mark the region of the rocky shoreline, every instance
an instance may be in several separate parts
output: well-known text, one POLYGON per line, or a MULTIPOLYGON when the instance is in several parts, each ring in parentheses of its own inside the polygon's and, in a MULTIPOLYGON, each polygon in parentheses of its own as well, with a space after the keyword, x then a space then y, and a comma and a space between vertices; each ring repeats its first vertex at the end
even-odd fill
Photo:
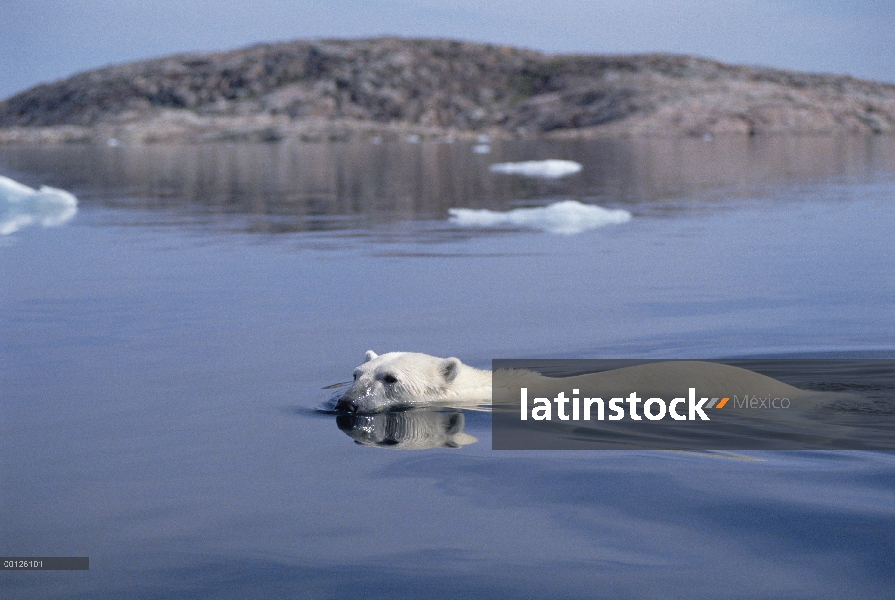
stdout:
POLYGON ((0 102, 0 143, 127 143, 241 141, 384 139, 404 137, 470 139, 485 135, 495 138, 568 138, 791 134, 895 134, 895 85, 870 82, 843 76, 809 74, 759 67, 735 66, 693 57, 658 54, 623 56, 581 55, 549 55, 518 48, 445 40, 379 39, 304 41, 261 45, 229 52, 179 55, 103 68, 28 90, 0 102))

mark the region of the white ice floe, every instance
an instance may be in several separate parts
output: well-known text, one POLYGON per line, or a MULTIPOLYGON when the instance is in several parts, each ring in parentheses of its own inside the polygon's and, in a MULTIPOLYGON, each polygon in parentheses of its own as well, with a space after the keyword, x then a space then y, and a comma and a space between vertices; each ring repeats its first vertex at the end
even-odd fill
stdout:
POLYGON ((558 178, 580 172, 582 168, 581 164, 573 161, 554 159, 537 161, 512 162, 492 164, 489 169, 493 172, 508 174, 517 174, 532 177, 551 178, 558 178))
POLYGON ((4 176, 0 176, 0 235, 9 235, 24 227, 35 224, 47 227, 60 225, 70 220, 77 213, 77 198, 65 190, 44 186, 36 190, 4 176))
POLYGON ((620 209, 608 209, 594 205, 587 205, 571 199, 536 208, 522 208, 503 212, 484 209, 479 210, 462 208, 449 208, 450 222, 463 227, 491 228, 496 227, 515 227, 535 229, 558 234, 571 235, 612 224, 622 224, 633 218, 630 212, 620 209))

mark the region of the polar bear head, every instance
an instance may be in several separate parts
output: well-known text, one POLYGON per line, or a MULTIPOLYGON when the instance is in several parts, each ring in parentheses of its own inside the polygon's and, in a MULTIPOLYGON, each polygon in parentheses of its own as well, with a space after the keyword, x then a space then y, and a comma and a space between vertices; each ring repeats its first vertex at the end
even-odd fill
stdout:
POLYGON ((451 390, 463 366, 460 360, 452 357, 444 359, 420 353, 394 352, 378 355, 371 350, 366 352, 365 362, 354 370, 354 383, 338 400, 335 406, 337 411, 357 413, 370 413, 391 409, 433 404, 452 395, 451 390))

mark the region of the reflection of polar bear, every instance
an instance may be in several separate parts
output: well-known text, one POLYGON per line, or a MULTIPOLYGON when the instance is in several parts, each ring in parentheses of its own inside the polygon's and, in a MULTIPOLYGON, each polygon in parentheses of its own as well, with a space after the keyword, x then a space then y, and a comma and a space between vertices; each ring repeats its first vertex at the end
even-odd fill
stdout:
POLYGON ((355 369, 353 386, 338 399, 335 407, 337 411, 368 413, 395 408, 433 405, 458 407, 478 405, 491 402, 491 372, 477 369, 465 365, 457 358, 440 358, 420 353, 394 352, 378 355, 372 351, 367 351, 364 363, 355 369))
POLYGON ((337 419, 337 426, 359 444, 373 446, 400 449, 456 448, 476 442, 476 438, 463 432, 465 420, 463 412, 456 410, 450 410, 421 408, 402 411, 393 411, 367 415, 357 414, 342 414, 337 419))

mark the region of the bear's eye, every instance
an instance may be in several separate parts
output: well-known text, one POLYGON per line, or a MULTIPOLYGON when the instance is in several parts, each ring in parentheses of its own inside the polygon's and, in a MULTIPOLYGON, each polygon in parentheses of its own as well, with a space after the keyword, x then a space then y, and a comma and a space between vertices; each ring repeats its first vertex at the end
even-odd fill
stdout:
POLYGON ((399 380, 394 375, 390 374, 385 374, 382 379, 385 383, 389 384, 393 384, 397 382, 399 380))

